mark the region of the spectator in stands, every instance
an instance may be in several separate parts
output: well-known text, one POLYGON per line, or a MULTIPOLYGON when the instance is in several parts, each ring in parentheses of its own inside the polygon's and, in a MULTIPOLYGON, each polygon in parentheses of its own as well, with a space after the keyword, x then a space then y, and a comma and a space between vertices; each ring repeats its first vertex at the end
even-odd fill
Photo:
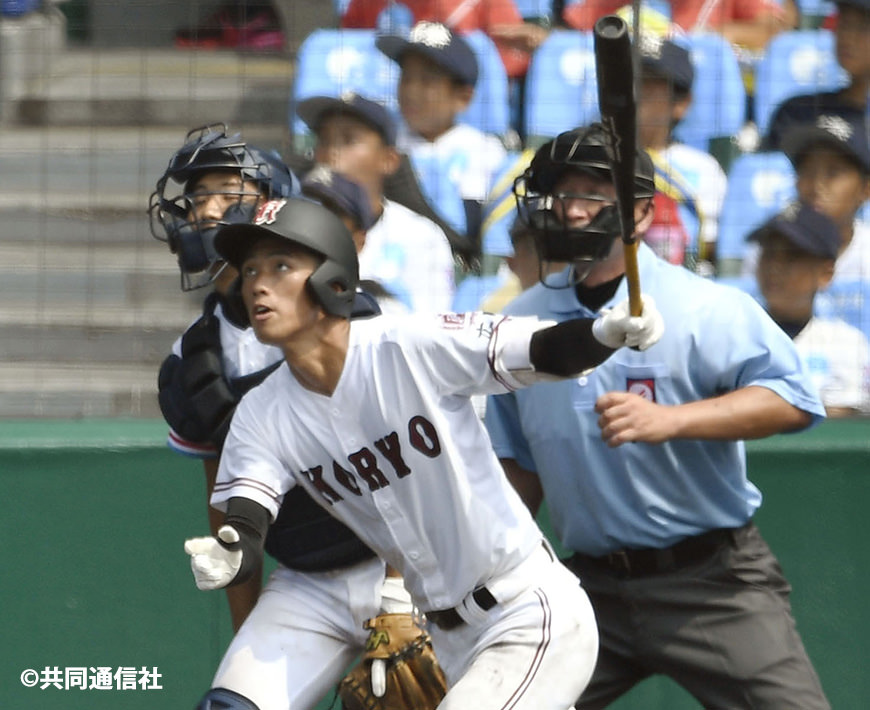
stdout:
POLYGON ((479 0, 475 3, 464 0, 404 0, 398 3, 387 0, 351 0, 341 20, 341 26, 348 28, 378 28, 385 32, 399 34, 402 29, 389 21, 397 16, 410 16, 413 25, 422 21, 442 22, 455 32, 483 31, 495 42, 509 77, 516 79, 522 78, 526 72, 531 53, 546 37, 549 31, 536 22, 524 22, 513 0, 479 0))
MULTIPOLYGON (((861 208, 870 197, 870 144, 863 120, 850 121, 842 116, 823 114, 814 123, 792 127, 783 139, 782 148, 796 170, 796 190, 798 199, 833 219, 840 231, 841 240, 833 280, 838 282, 859 279, 870 280, 870 223, 860 217, 861 208)), ((755 274, 758 257, 757 247, 750 245, 745 254, 742 272, 745 276, 755 274)))
POLYGON ((711 154, 673 140, 673 129, 689 110, 694 72, 689 51, 674 41, 650 32, 641 32, 638 43, 641 71, 638 111, 639 141, 653 159, 657 194, 655 219, 644 239, 658 255, 671 263, 680 264, 706 275, 712 275, 719 217, 727 185, 726 175, 717 160, 711 154))
POLYGON ((446 216, 453 215, 453 221, 476 242, 479 237, 482 205, 488 194, 494 175, 504 161, 506 152, 500 140, 469 125, 458 122, 456 117, 471 103, 479 68, 473 50, 463 38, 441 23, 419 22, 407 38, 395 35, 380 36, 376 41, 377 48, 400 66, 398 101, 404 122, 397 139, 398 148, 410 155, 424 188, 446 216))
POLYGON ((870 343, 860 330, 840 319, 814 316, 816 294, 827 287, 833 277, 835 261, 839 250, 840 235, 836 224, 829 218, 808 206, 795 202, 749 235, 749 239, 758 243, 760 251, 756 274, 757 282, 767 310, 771 317, 792 339, 806 363, 829 416, 847 416, 870 411, 870 343))
MULTIPOLYGON (((367 233, 376 223, 367 194, 361 186, 326 165, 317 164, 304 176, 301 182, 302 194, 320 202, 342 220, 352 236, 358 254, 362 253, 367 237, 367 233)), ((376 279, 367 279, 360 282, 360 288, 375 299, 382 313, 407 313, 409 309, 396 295, 376 279)))
POLYGON ((811 123, 821 114, 838 115, 853 123, 866 120, 870 87, 870 0, 837 0, 838 21, 834 30, 837 61, 848 74, 850 79, 849 85, 837 91, 800 95, 786 100, 773 114, 763 145, 767 150, 779 150, 784 135, 795 125, 811 123))
MULTIPOLYGON (((753 51, 761 51, 771 38, 782 31, 796 27, 798 14, 794 0, 719 0, 672 0, 668 3, 656 3, 656 7, 670 10, 671 20, 686 32, 711 31, 718 32, 732 43, 753 51)), ((567 25, 576 29, 591 30, 596 20, 604 15, 613 14, 628 3, 624 0, 580 0, 567 5, 563 12, 563 19, 567 25)))
POLYGON ((454 290, 454 262, 450 245, 444 231, 428 219, 383 196, 384 179, 398 169, 400 157, 396 147, 396 126, 386 108, 357 94, 350 93, 339 97, 313 97, 300 102, 297 114, 316 136, 314 155, 316 162, 328 166, 362 186, 369 195, 375 222, 366 234, 365 245, 359 256, 360 278, 377 280, 413 311, 434 312, 449 310, 454 290))
POLYGON ((221 4, 197 26, 180 28, 175 31, 174 40, 175 47, 189 49, 235 49, 261 51, 282 51, 286 42, 280 19, 270 0, 230 0, 221 4))

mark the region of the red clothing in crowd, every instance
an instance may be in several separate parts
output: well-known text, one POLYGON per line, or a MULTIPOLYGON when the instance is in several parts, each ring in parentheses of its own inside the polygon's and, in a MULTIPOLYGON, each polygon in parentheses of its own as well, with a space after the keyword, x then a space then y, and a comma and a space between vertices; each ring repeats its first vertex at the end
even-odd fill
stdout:
MULTIPOLYGON (((402 0, 402 4, 406 5, 413 13, 415 22, 424 21, 440 21, 458 33, 480 30, 492 37, 492 27, 499 25, 521 25, 523 20, 513 0, 402 0)), ((390 4, 387 0, 352 0, 340 21, 343 28, 375 28, 379 14, 390 4)), ((528 67, 529 56, 527 52, 511 47, 499 40, 495 41, 509 77, 523 77, 528 67)))
MULTIPOLYGON (((783 7, 775 0, 671 0, 670 5, 673 22, 687 31, 695 29, 704 14, 707 18, 703 26, 710 29, 715 29, 727 22, 738 20, 753 20, 762 15, 784 16, 783 7)), ((614 13, 621 8, 629 4, 626 0, 587 0, 571 5, 564 10, 563 16, 566 23, 576 29, 591 30, 596 20, 602 16, 614 13)))

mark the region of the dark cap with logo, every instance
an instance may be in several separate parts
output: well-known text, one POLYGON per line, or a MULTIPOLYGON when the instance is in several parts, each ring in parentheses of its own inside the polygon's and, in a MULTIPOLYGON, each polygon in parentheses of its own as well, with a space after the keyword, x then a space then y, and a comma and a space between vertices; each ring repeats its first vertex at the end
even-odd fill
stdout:
POLYGON ((354 92, 347 92, 338 97, 318 96, 305 99, 297 105, 297 113, 302 120, 311 130, 316 132, 325 116, 333 114, 343 114, 352 116, 364 122, 380 133, 385 143, 390 146, 394 146, 396 139, 396 125, 388 109, 381 104, 365 98, 354 92))
POLYGON ((816 147, 829 147, 840 152, 857 164, 863 172, 870 173, 870 143, 868 143, 867 128, 862 121, 849 119, 839 115, 829 114, 822 114, 812 123, 796 125, 785 133, 782 140, 782 149, 796 168, 804 157, 816 147))
POLYGON ((780 234, 800 250, 821 258, 836 259, 839 252, 841 237, 835 222, 806 204, 794 202, 750 234, 746 239, 762 243, 769 234, 780 234))
POLYGON ((463 84, 472 86, 476 84, 478 76, 478 65, 475 53, 467 41, 441 23, 424 21, 416 24, 407 38, 395 35, 384 35, 376 39, 376 47, 390 59, 400 63, 405 53, 411 51, 421 54, 463 84))
POLYGON ((668 39, 650 32, 640 34, 638 46, 642 69, 663 78, 670 80, 675 88, 685 91, 691 91, 694 75, 694 71, 690 54, 688 49, 668 39))
POLYGON ((359 228, 366 231, 372 227, 376 220, 372 210, 371 203, 365 190, 360 185, 325 165, 316 165, 311 171, 304 176, 301 185, 303 195, 319 200, 327 206, 333 205, 341 211, 348 215, 358 224, 359 228))

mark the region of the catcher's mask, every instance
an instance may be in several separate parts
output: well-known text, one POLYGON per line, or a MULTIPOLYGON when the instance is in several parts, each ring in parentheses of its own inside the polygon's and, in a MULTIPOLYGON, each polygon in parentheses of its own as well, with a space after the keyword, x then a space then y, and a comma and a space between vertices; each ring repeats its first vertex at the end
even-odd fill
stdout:
MULTIPOLYGON (((598 194, 572 195, 557 193, 556 186, 567 172, 577 172, 608 181, 612 180, 611 163, 612 152, 610 135, 603 125, 596 123, 589 126, 562 133, 539 148, 526 171, 515 180, 513 188, 520 219, 535 231, 536 245, 542 262, 569 262, 573 264, 575 282, 582 281, 596 262, 605 258, 610 252, 614 240, 621 237, 621 227, 617 205, 598 194), (579 228, 568 226, 561 217, 569 200, 578 199, 607 202, 587 224, 579 228)), ((650 158, 644 151, 638 150, 635 163, 635 199, 650 198, 654 195, 654 168, 650 158)))
POLYGON ((181 276, 181 289, 187 291, 205 286, 213 281, 224 267, 214 247, 214 238, 219 227, 226 224, 251 223, 260 200, 291 196, 299 193, 299 183, 295 176, 276 155, 247 145, 238 134, 227 135, 225 124, 212 124, 189 131, 183 146, 174 154, 150 199, 149 210, 151 231, 154 237, 169 244, 170 250, 177 255, 181 276), (203 190, 198 181, 207 173, 227 173, 241 177, 240 186, 221 189, 219 193, 203 190), (220 217, 202 215, 201 204, 216 194, 220 194, 228 205, 220 217))

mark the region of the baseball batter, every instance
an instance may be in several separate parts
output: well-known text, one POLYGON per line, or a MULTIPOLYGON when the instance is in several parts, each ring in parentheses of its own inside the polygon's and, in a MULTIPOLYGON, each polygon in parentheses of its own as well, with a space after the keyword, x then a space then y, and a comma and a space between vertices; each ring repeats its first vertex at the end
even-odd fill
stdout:
MULTIPOLYGON (((262 593, 259 571, 245 584, 227 589, 235 636, 198 708, 202 710, 308 710, 330 692, 354 658, 363 650, 368 634, 362 622, 383 612, 403 612, 412 609, 400 577, 385 578, 384 564, 351 531, 319 507, 301 487, 286 497, 277 519, 270 527, 265 549, 279 562, 262 593), (305 648, 305 653, 288 664, 285 648, 305 648)), ((217 227, 235 220, 250 222, 263 200, 299 192, 295 177, 279 160, 245 143, 238 135, 228 135, 223 124, 190 131, 183 146, 172 157, 152 196, 152 232, 177 255, 184 291, 210 285, 214 288, 204 301, 203 315, 178 339, 160 371, 160 404, 170 429, 168 444, 175 450, 202 460, 210 496, 226 429, 241 393, 266 377, 283 358, 280 349, 260 343, 228 294, 237 273, 213 250, 217 227)), ((361 297, 354 307, 354 316, 372 315, 361 297)), ((366 206, 362 189, 356 203, 366 206)), ((221 520, 211 526, 216 533, 221 520)), ((349 211, 355 213, 350 197, 349 211)))
MULTIPOLYGON (((592 368, 624 345, 645 349, 661 338, 663 322, 651 302, 645 301, 642 317, 629 317, 626 302, 594 320, 580 319, 560 324, 482 314, 348 319, 359 270, 350 235, 338 219, 319 205, 294 199, 265 204, 254 224, 222 226, 215 241, 218 252, 241 272, 241 293, 258 339, 281 348, 286 363, 241 399, 225 444, 212 503, 227 512, 217 537, 193 538, 185 543, 198 588, 212 589, 243 581, 261 562, 264 533, 288 494, 301 487, 402 574, 415 604, 427 615, 435 648, 451 687, 439 708, 563 710, 572 706, 590 678, 597 654, 597 631, 590 605, 577 580, 552 554, 534 520, 504 477, 469 398, 474 393, 501 392, 592 368)), ((287 654, 305 654, 305 649, 290 648, 287 654)))

